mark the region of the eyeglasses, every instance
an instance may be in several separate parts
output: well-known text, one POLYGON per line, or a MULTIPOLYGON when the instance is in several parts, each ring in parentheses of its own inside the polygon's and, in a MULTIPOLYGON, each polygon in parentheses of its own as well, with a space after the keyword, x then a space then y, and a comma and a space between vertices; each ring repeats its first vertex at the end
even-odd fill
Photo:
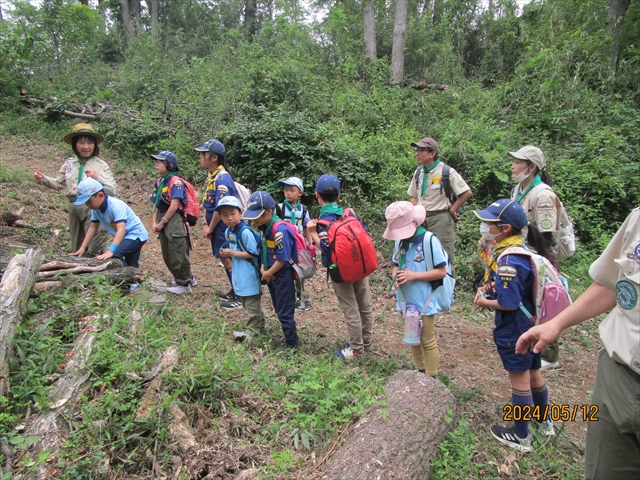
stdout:
POLYGON ((429 148, 417 148, 416 151, 417 155, 418 154, 425 152, 433 152, 433 150, 429 148))

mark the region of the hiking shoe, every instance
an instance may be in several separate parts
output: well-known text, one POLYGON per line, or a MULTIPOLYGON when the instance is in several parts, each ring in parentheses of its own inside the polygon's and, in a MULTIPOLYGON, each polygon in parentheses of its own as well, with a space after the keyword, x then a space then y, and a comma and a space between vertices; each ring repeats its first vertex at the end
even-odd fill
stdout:
POLYGON ((491 434, 500 442, 510 447, 526 453, 531 452, 532 436, 530 432, 526 439, 518 437, 513 427, 506 427, 498 425, 492 425, 490 428, 491 434))
POLYGON ((365 353, 359 353, 351 349, 351 347, 344 348, 346 349, 336 351, 336 356, 341 359, 347 360, 349 359, 362 357, 365 353))
POLYGON ((228 292, 229 293, 219 294, 219 297, 218 295, 219 300, 223 301, 227 301, 231 300, 236 297, 233 289, 228 292))
POLYGON ((311 302, 309 300, 305 300, 304 305, 302 304, 300 300, 297 300, 295 304, 295 309, 299 311, 306 311, 310 310, 311 306, 311 302))
POLYGON ((235 341, 241 342, 248 341, 251 339, 251 335, 247 333, 240 331, 234 331, 233 333, 233 337, 235 341))
POLYGON ((229 300, 220 304, 221 308, 222 308, 226 310, 233 310, 238 308, 242 308, 242 303, 239 298, 234 296, 229 300))
POLYGON ((169 287, 167 288, 167 292, 179 295, 182 294, 187 293, 191 293, 192 291, 190 284, 185 286, 181 285, 177 285, 175 286, 169 287))
MULTIPOLYGON (((372 350, 373 349, 371 340, 368 342, 364 342, 363 344, 364 348, 364 352, 368 352, 372 350)), ((351 348, 350 342, 347 341, 346 343, 345 341, 343 346, 346 348, 351 348)))
POLYGON ((546 418, 548 419, 540 422, 536 421, 532 422, 538 427, 538 432, 543 435, 548 437, 555 436, 555 431, 553 422, 550 418, 546 418))
POLYGON ((540 370, 543 371, 559 367, 559 363, 558 361, 554 362, 548 362, 543 359, 541 361, 541 366, 540 370))
MULTIPOLYGON (((191 276, 190 285, 192 287, 194 287, 198 285, 197 278, 193 275, 191 276)), ((175 280, 173 280, 171 286, 173 287, 177 286, 177 284, 175 280)))

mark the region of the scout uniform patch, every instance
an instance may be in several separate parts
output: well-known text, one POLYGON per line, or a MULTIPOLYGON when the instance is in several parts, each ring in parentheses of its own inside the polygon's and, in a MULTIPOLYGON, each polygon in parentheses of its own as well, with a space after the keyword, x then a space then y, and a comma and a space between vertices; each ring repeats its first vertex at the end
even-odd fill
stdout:
POLYGON ((618 304, 622 308, 626 310, 630 310, 634 308, 637 304, 638 300, 638 293, 633 283, 627 280, 622 280, 617 282, 616 287, 616 299, 618 304))
POLYGON ((498 267, 496 274, 500 281, 503 282, 503 288, 507 288, 509 282, 513 280, 517 275, 517 270, 514 266, 504 265, 498 267))

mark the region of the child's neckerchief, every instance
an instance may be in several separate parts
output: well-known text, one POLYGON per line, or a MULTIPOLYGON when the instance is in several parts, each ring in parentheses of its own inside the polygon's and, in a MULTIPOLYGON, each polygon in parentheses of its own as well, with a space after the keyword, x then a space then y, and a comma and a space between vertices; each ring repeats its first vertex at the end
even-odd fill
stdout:
POLYGON ((91 155, 85 159, 81 159, 78 155, 77 159, 79 163, 79 170, 78 174, 77 183, 81 183, 84 172, 84 168, 86 163, 87 162, 95 156, 91 155))
POLYGON ((431 166, 427 167, 423 167, 423 180, 421 193, 421 197, 425 197, 426 195, 427 177, 428 173, 429 173, 433 170, 441 163, 440 159, 436 159, 436 160, 431 166))
POLYGON ((216 189, 215 183, 218 175, 225 170, 224 165, 220 165, 213 171, 209 171, 207 175, 207 186, 204 193, 203 200, 204 201, 206 200, 208 191, 216 189))
MULTIPOLYGON (((398 272, 402 270, 406 261, 406 255, 410 245, 414 240, 417 236, 423 235, 428 232, 423 226, 419 226, 416 230, 413 236, 407 239, 401 241, 399 248, 400 258, 398 264, 398 272)), ((396 281, 397 273, 392 279, 389 290, 391 290, 396 281)))
POLYGON ((274 223, 283 220, 277 216, 274 211, 269 222, 265 225, 265 229, 262 233, 263 240, 262 245, 262 258, 264 269, 267 271, 268 267, 267 239, 266 238, 268 233, 271 229, 274 223))
POLYGON ((521 188, 521 184, 518 184, 516 188, 516 196, 515 198, 518 203, 521 203, 522 201, 531 190, 533 187, 539 184, 544 183, 541 179, 540 175, 536 173, 536 175, 524 192, 520 193, 519 192, 521 188))
POLYGON ((291 213, 290 218, 290 223, 294 225, 296 225, 297 221, 296 216, 296 211, 295 211, 299 203, 299 200, 294 207, 287 199, 284 200, 284 205, 289 208, 291 213))
POLYGON ((524 247, 524 238, 519 234, 517 235, 513 235, 504 239, 498 243, 493 251, 493 253, 489 259, 488 269, 484 280, 488 280, 490 270, 495 273, 497 270, 497 260, 501 253, 508 248, 519 246, 520 247, 524 247))
POLYGON ((320 212, 320 216, 324 215, 325 214, 332 214, 337 216, 341 218, 344 213, 344 209, 343 208, 339 206, 337 202, 331 202, 333 203, 326 204, 321 207, 320 212))
POLYGON ((165 176, 158 180, 158 186, 156 192, 154 204, 154 213, 157 209, 160 201, 162 190, 164 186, 169 184, 169 182, 170 178, 174 176, 176 174, 172 172, 168 172, 165 176))

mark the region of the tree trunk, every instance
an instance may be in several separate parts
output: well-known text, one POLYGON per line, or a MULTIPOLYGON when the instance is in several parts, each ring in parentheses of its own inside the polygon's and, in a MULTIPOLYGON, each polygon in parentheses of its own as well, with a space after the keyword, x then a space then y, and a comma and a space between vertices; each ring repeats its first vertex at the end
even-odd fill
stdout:
POLYGON ((433 27, 439 24, 442 14, 442 0, 433 0, 432 20, 431 25, 433 27))
POLYGON ((376 31, 376 26, 374 4, 373 0, 365 0, 364 9, 364 55, 373 58, 377 58, 376 31))
POLYGON ((12 349, 11 340, 14 336, 19 324, 26 313, 26 304, 31 290, 35 282, 37 273, 42 260, 40 249, 29 249, 25 254, 15 255, 9 263, 0 283, 0 396, 6 396, 9 389, 9 362, 12 355, 12 349))
POLYGON ((151 33, 152 39, 155 39, 157 34, 158 12, 158 0, 150 0, 152 1, 147 0, 147 4, 150 11, 151 17, 151 24, 150 22, 151 29, 151 33))
POLYGON ((141 17, 141 0, 129 0, 130 12, 131 16, 134 20, 139 22, 139 21, 141 17))
POLYGON ((610 39, 610 64, 611 72, 615 73, 617 65, 619 45, 620 33, 624 18, 630 4, 630 0, 609 0, 608 7, 608 13, 605 25, 605 33, 610 39))
POLYGON ((244 21, 244 28, 250 40, 252 40, 256 32, 256 0, 246 0, 245 4, 244 21))
POLYGON ((99 13, 103 20, 103 27, 106 27, 107 21, 106 14, 106 10, 104 4, 104 0, 98 0, 98 9, 99 13))
POLYGON ((396 4, 393 35, 392 58, 391 62, 392 64, 393 75, 391 83, 398 83, 402 82, 404 75, 404 34, 406 29, 407 11, 407 0, 397 0, 396 4))
POLYGON ((134 27, 129 6, 129 0, 118 0, 121 8, 121 15, 126 43, 129 45, 133 38, 134 27))

